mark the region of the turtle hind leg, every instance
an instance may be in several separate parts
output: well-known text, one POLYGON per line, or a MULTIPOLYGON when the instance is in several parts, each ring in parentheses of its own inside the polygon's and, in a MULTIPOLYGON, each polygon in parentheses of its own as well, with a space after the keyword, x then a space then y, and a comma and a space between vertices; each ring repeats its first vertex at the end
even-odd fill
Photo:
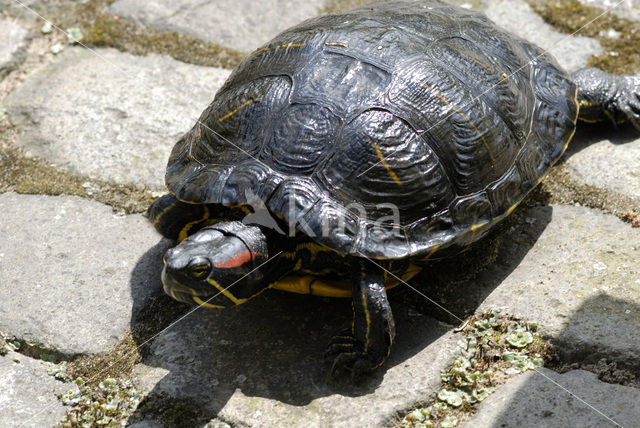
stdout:
POLYGON ((383 272, 377 267, 364 259, 359 259, 354 263, 352 283, 353 323, 351 328, 334 337, 327 350, 326 357, 333 359, 332 374, 338 370, 343 369, 351 372, 353 376, 372 371, 381 366, 386 360, 389 354, 395 333, 394 321, 387 297, 385 288, 383 272))
POLYGON ((579 119, 586 122, 593 122, 610 121, 615 125, 629 121, 640 131, 640 76, 618 75, 610 74, 595 68, 585 68, 574 73, 572 77, 578 88, 577 100, 580 106, 579 119))

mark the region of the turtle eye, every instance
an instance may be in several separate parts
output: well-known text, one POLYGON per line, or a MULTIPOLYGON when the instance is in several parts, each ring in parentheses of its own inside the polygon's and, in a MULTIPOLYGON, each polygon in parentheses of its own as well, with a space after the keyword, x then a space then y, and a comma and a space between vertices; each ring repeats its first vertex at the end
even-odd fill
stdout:
POLYGON ((190 266, 190 272, 192 276, 196 278, 200 278, 204 277, 210 273, 211 269, 211 265, 208 263, 199 263, 197 264, 192 265, 194 266, 190 266))

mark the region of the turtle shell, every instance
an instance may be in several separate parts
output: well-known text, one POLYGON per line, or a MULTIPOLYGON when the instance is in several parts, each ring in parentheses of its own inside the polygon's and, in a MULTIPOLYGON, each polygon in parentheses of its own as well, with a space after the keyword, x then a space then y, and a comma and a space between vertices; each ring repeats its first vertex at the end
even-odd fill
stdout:
POLYGON ((507 214, 534 187, 563 152, 574 131, 577 116, 576 87, 555 61, 536 47, 496 27, 485 15, 436 1, 373 3, 344 14, 316 17, 286 31, 241 62, 193 127, 173 148, 165 177, 169 188, 180 200, 196 203, 243 204, 259 198, 271 212, 293 228, 342 253, 375 258, 429 257, 438 250, 458 251, 478 239, 507 214))

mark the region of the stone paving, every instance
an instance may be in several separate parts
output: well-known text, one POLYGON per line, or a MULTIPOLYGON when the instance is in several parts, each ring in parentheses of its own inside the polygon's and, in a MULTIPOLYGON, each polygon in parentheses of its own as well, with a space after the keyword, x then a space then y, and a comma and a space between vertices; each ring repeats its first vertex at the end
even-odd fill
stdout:
MULTIPOLYGON (((413 285, 460 315, 500 306, 538 324, 539 330, 556 348, 557 354, 550 367, 515 377, 481 403, 465 427, 613 426, 640 427, 640 339, 640 230, 620 219, 626 211, 640 210, 640 137, 630 126, 614 132, 606 126, 579 132, 559 167, 566 171, 571 186, 604 194, 603 210, 590 207, 578 194, 564 204, 540 200, 520 209, 520 220, 506 231, 495 261, 468 279, 431 285, 429 275, 418 276, 413 285), (615 197, 627 202, 612 208, 605 202, 615 197)), ((459 335, 450 321, 427 303, 410 307, 403 298, 391 297, 399 335, 389 361, 383 369, 359 383, 330 378, 321 354, 334 331, 350 321, 350 303, 272 292, 241 306, 224 311, 198 310, 182 319, 172 318, 150 341, 130 379, 147 398, 162 397, 164 407, 142 406, 130 421, 139 427, 185 425, 166 419, 167 409, 184 408, 198 415, 198 424, 211 426, 390 427, 415 407, 428 405, 440 390, 441 374, 459 353, 459 335)), ((68 409, 57 396, 72 387, 47 374, 53 365, 42 359, 71 360, 78 357, 108 356, 130 329, 146 322, 142 315, 160 292, 161 255, 171 243, 161 238, 140 213, 122 214, 88 197, 17 194, 10 191, 0 194, 0 334, 19 345, 19 349, 0 353, 0 426, 53 426, 68 409)), ((138 56, 106 47, 69 45, 57 56, 30 48, 55 43, 40 31, 44 23, 13 0, 0 0, 0 78, 8 94, 0 103, 0 157, 7 148, 20 148, 26 159, 37 155, 57 168, 117 185, 162 187, 165 163, 173 143, 191 126, 232 70, 183 63, 165 55, 138 56)), ((103 12, 151 29, 176 32, 248 53, 285 28, 334 6, 337 2, 290 0, 205 2, 193 0, 168 1, 102 0, 103 12)), ((567 70, 576 70, 602 49, 596 39, 562 34, 543 22, 523 0, 453 1, 482 9, 499 25, 552 51, 567 70)), ((63 0, 53 2, 21 1, 46 16, 58 7, 88 3, 63 0)), ((622 11, 636 11, 637 2, 626 2, 622 11)), ((135 346, 147 343, 134 335, 135 346)), ((180 313, 180 304, 166 303, 180 313)), ((0 170, 0 181, 11 176, 0 170)), ((550 201, 563 199, 551 193, 550 201)), ((11 182, 0 184, 11 191, 11 182)))
POLYGON ((140 183, 156 186, 164 185, 164 169, 173 143, 194 123, 228 75, 228 70, 196 66, 179 62, 169 57, 156 55, 137 57, 111 49, 98 49, 91 51, 78 46, 64 50, 57 60, 39 71, 7 97, 3 103, 8 114, 19 131, 18 145, 23 146, 35 155, 47 158, 70 171, 100 179, 128 183, 140 183))
POLYGON ((3 42, 0 48, 0 77, 3 77, 11 71, 19 66, 26 56, 26 50, 29 39, 28 31, 23 27, 16 23, 9 20, 4 19, 0 21, 0 32, 3 36, 3 42))

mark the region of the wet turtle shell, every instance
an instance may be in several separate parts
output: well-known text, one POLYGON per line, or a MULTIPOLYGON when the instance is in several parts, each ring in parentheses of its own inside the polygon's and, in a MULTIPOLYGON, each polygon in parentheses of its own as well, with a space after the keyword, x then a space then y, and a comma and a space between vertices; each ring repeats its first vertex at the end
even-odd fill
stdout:
POLYGON ((456 253, 478 239, 509 213, 540 180, 562 154, 574 132, 577 115, 576 87, 556 62, 537 47, 498 28, 482 14, 435 1, 422 1, 371 4, 343 14, 322 16, 308 21, 284 32, 244 60, 218 92, 193 129, 176 144, 170 157, 166 178, 169 189, 181 200, 194 203, 244 204, 258 197, 275 216, 325 245, 345 254, 383 259, 431 257, 435 253, 456 253))

